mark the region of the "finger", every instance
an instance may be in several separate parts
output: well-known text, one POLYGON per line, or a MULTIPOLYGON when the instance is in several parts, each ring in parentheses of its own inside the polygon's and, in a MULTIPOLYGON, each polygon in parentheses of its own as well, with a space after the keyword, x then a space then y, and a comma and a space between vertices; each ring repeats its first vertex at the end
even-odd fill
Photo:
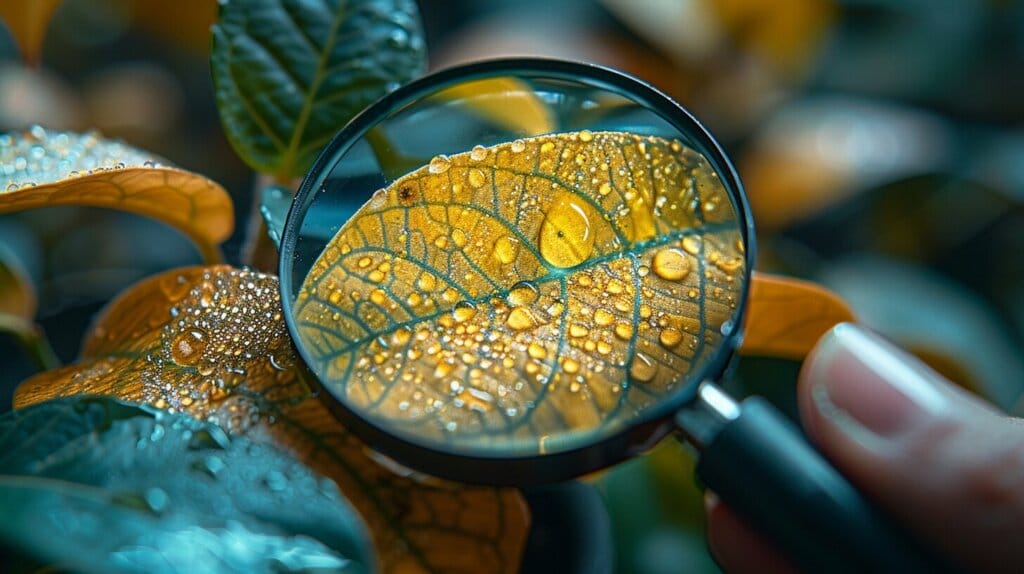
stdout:
POLYGON ((828 332, 804 365, 799 388, 801 416, 813 440, 854 483, 926 542, 965 569, 982 572, 1019 572, 1024 566, 1024 545, 1018 542, 1024 529, 1024 425, 946 381, 926 365, 866 329, 845 323, 828 332))
POLYGON ((726 506, 711 492, 705 498, 705 507, 708 518, 708 544, 714 557, 722 569, 730 574, 790 574, 796 572, 781 555, 726 506))

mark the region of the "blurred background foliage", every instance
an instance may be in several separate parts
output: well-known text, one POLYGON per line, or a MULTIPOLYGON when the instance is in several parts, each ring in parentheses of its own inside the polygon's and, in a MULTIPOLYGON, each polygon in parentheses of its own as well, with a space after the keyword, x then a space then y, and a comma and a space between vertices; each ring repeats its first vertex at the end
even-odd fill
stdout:
MULTIPOLYGON (((864 322, 915 352, 953 380, 991 399, 1006 411, 1024 413, 1024 3, 1012 0, 419 0, 434 68, 499 55, 546 55, 611 65, 645 79, 689 108, 718 136, 738 166, 758 222, 759 264, 764 269, 820 281, 846 298, 864 322)), ((215 0, 66 0, 59 4, 35 66, 23 66, 12 38, 0 31, 0 131, 24 129, 35 122, 52 129, 97 129, 221 182, 234 196, 239 222, 250 214, 255 175, 236 156, 221 130, 208 68, 209 30, 217 15, 215 0)), ((38 317, 58 354, 67 361, 75 353, 90 316, 128 283, 172 266, 197 263, 199 254, 176 232, 132 215, 85 209, 48 209, 0 218, 0 245, 38 288, 38 317)), ((701 537, 702 495, 694 482, 691 456, 675 441, 667 441, 648 455, 587 480, 602 495, 564 506, 594 524, 607 524, 612 542, 602 562, 624 572, 716 572, 701 537), (611 519, 593 522, 594 511, 611 519)), ((792 412, 792 389, 800 365, 778 360, 745 358, 730 384, 738 392, 766 394, 792 412)), ((13 340, 0 336, 0 413, 9 408, 14 385, 33 371, 33 364, 13 340)), ((246 224, 225 247, 229 261, 237 262, 246 224)), ((544 548, 543 530, 530 539, 532 557, 544 548)), ((527 493, 531 501, 546 500, 547 492, 527 493)), ((594 562, 575 562, 577 569, 594 568, 594 562)), ((602 536, 580 527, 581 536, 602 536)))

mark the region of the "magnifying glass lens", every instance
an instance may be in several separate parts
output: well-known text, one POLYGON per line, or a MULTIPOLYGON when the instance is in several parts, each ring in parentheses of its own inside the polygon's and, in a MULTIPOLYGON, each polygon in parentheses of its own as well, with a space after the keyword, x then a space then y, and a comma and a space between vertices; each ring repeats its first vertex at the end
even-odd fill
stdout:
POLYGON ((744 230, 735 190, 726 185, 701 140, 659 107, 619 86, 590 78, 540 70, 507 71, 427 82, 375 106, 346 129, 329 148, 306 184, 313 189, 293 210, 294 250, 282 270, 291 284, 291 319, 298 348, 321 385, 345 410, 375 428, 425 448, 472 456, 523 457, 576 449, 668 415, 692 394, 695 384, 726 362, 745 290, 744 230))

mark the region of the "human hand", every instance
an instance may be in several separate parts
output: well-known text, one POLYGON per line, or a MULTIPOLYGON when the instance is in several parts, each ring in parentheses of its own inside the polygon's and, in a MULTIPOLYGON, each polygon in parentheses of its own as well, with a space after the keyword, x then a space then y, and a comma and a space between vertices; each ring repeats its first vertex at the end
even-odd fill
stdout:
MULTIPOLYGON (((1024 420, 1006 415, 954 385, 915 358, 872 333, 854 324, 841 324, 824 336, 803 366, 798 389, 801 420, 810 438, 826 457, 868 497, 943 558, 969 572, 1024 572, 1024 435, 1024 420)), ((784 559, 711 493, 707 499, 709 545, 725 571, 734 574, 794 571, 784 559)))

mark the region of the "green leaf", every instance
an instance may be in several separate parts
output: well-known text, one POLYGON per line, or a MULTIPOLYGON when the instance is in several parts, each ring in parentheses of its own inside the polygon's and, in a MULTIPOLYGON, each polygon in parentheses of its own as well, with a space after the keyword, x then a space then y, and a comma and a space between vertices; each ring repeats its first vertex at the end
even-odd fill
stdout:
POLYGON ((270 185, 263 189, 260 196, 259 212, 265 224, 269 240, 279 249, 284 226, 292 201, 292 192, 288 188, 278 185, 270 185))
POLYGON ((352 410, 413 439, 490 455, 511 447, 519 454, 569 447, 563 439, 584 440, 625 426, 699 372, 731 326, 746 263, 737 218, 726 189, 703 156, 678 141, 621 132, 580 132, 524 139, 436 158, 381 190, 340 229, 306 276, 295 307, 299 343, 305 346, 311 370, 352 410))
POLYGON ((302 176, 324 144, 355 114, 387 92, 423 73, 426 66, 425 44, 417 6, 412 0, 236 0, 223 4, 218 24, 214 26, 211 65, 218 106, 227 136, 236 150, 254 169, 283 179, 302 176))
POLYGON ((360 573, 370 571, 373 552, 362 524, 331 483, 270 446, 237 437, 229 438, 219 427, 190 418, 98 397, 54 400, 0 416, 0 508, 0 546, 59 567, 88 572, 196 572, 304 571, 360 573))

